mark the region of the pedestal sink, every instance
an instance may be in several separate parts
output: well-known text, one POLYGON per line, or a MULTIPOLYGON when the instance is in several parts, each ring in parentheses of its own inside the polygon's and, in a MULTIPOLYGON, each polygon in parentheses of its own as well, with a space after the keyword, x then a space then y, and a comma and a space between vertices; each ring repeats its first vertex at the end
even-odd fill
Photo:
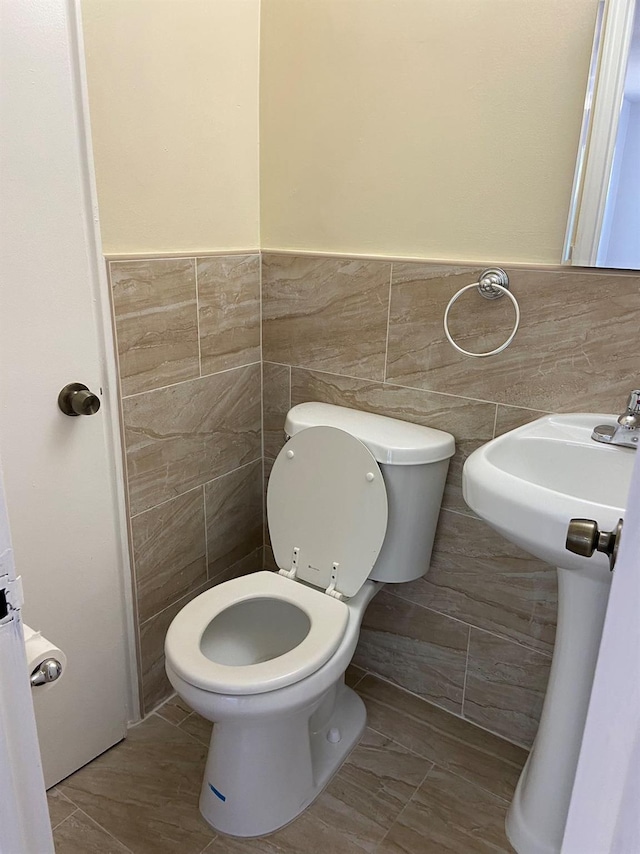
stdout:
POLYGON ((611 576, 607 556, 581 557, 564 549, 570 519, 578 517, 596 520, 601 530, 614 530, 619 518, 623 518, 636 450, 602 444, 590 439, 596 425, 617 423, 615 416, 591 414, 549 415, 496 438, 470 455, 463 470, 463 495, 470 508, 500 534, 533 555, 558 567, 558 622, 552 666, 538 733, 517 787, 507 818, 507 834, 518 854, 559 854, 561 846, 607 605, 611 576))

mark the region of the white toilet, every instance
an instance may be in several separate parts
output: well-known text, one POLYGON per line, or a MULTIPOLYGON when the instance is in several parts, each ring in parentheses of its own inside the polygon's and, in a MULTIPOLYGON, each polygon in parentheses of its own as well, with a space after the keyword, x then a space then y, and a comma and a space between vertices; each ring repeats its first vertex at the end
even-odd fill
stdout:
POLYGON ((178 694, 198 713, 215 724, 200 799, 201 814, 216 830, 239 837, 262 836, 290 822, 316 798, 360 738, 366 722, 364 703, 344 682, 344 674, 356 647, 365 609, 383 582, 407 582, 422 576, 428 568, 449 461, 454 452, 454 439, 449 433, 328 404, 306 403, 291 408, 284 427, 289 439, 275 461, 268 485, 267 512, 272 544, 279 572, 263 571, 227 581, 199 595, 182 609, 169 627, 165 645, 167 675, 178 694))

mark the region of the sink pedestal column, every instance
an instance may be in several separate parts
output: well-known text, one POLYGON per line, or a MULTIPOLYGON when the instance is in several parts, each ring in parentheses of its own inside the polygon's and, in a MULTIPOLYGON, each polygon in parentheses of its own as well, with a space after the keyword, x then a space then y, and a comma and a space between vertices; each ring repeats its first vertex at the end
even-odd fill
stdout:
POLYGON ((551 671, 539 727, 533 747, 518 784, 506 820, 507 835, 518 854, 559 854, 561 846, 588 707, 611 583, 610 573, 598 565, 583 569, 558 569, 558 622, 551 671))

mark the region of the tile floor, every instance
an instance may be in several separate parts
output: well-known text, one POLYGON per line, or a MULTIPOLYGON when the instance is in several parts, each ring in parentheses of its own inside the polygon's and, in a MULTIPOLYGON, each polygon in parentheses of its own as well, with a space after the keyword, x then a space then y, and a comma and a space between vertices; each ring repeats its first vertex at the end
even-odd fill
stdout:
POLYGON ((359 745, 320 797, 294 822, 266 838, 243 840, 217 836, 198 814, 197 803, 211 726, 174 698, 130 731, 128 738, 49 791, 49 804, 57 854, 271 854, 463 854, 513 852, 504 834, 504 816, 527 752, 353 666, 346 677, 363 698, 368 708, 368 727, 359 745))

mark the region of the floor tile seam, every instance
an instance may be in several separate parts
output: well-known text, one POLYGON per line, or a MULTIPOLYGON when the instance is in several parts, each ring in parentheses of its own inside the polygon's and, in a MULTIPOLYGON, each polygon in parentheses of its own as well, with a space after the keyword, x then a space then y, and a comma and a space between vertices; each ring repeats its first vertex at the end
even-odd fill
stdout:
POLYGON ((199 854, 206 854, 206 853, 210 848, 214 842, 218 839, 218 834, 216 834, 206 845, 199 854))
POLYGON ((377 729, 367 722, 366 727, 369 730, 387 740, 416 758, 435 764, 433 758, 421 753, 414 749, 410 748, 387 733, 377 729))
POLYGON ((391 833, 403 814, 408 809, 414 798, 417 792, 422 786, 428 777, 436 766, 432 760, 429 760, 431 765, 424 775, 420 783, 416 787, 391 824, 380 841, 375 845, 372 854, 376 854, 385 841, 391 833))
POLYGON ((465 704, 467 683, 467 679, 469 670, 470 639, 471 639, 471 626, 468 627, 467 644, 464 676, 462 692, 462 698, 460 715, 463 719, 465 716, 464 712, 465 704))
MULTIPOLYGON (((546 652, 531 645, 515 639, 506 634, 485 628, 474 623, 470 623, 447 613, 407 598, 400 593, 394 590, 390 590, 385 587, 385 593, 402 601, 461 624, 469 628, 485 633, 502 640, 524 648, 528 651, 537 653, 546 658, 551 659, 554 652, 546 652)), ((457 513, 457 511, 452 511, 448 510, 447 512, 457 513)))
POLYGON ((76 811, 83 815, 99 828, 108 836, 121 846, 129 854, 135 854, 128 846, 107 829, 99 822, 84 808, 79 807, 76 811))
POLYGON ((190 719, 198 714, 194 712, 180 724, 176 726, 179 730, 201 746, 202 746, 208 749, 210 745, 210 740, 206 743, 196 736, 186 730, 182 727, 182 723, 184 723, 189 719, 190 719))
MULTIPOLYGON (((499 795, 474 780, 465 777, 453 770, 437 763, 434 763, 433 768, 431 768, 429 774, 425 775, 428 777, 431 772, 438 771, 452 775, 457 779, 462 781, 487 794, 496 800, 503 804, 510 805, 512 798, 506 798, 499 795)), ((423 783, 424 784, 426 777, 423 783)))
POLYGON ((71 812, 55 825, 51 824, 51 829, 52 833, 62 825, 76 813, 81 811, 77 805, 73 804, 74 809, 71 812))
POLYGON ((194 713, 190 712, 180 723, 170 720, 162 715, 159 710, 171 698, 168 698, 159 706, 154 709, 145 716, 137 725, 139 725, 143 723, 147 720, 154 715, 159 718, 163 721, 177 728, 180 728, 180 724, 194 713))

